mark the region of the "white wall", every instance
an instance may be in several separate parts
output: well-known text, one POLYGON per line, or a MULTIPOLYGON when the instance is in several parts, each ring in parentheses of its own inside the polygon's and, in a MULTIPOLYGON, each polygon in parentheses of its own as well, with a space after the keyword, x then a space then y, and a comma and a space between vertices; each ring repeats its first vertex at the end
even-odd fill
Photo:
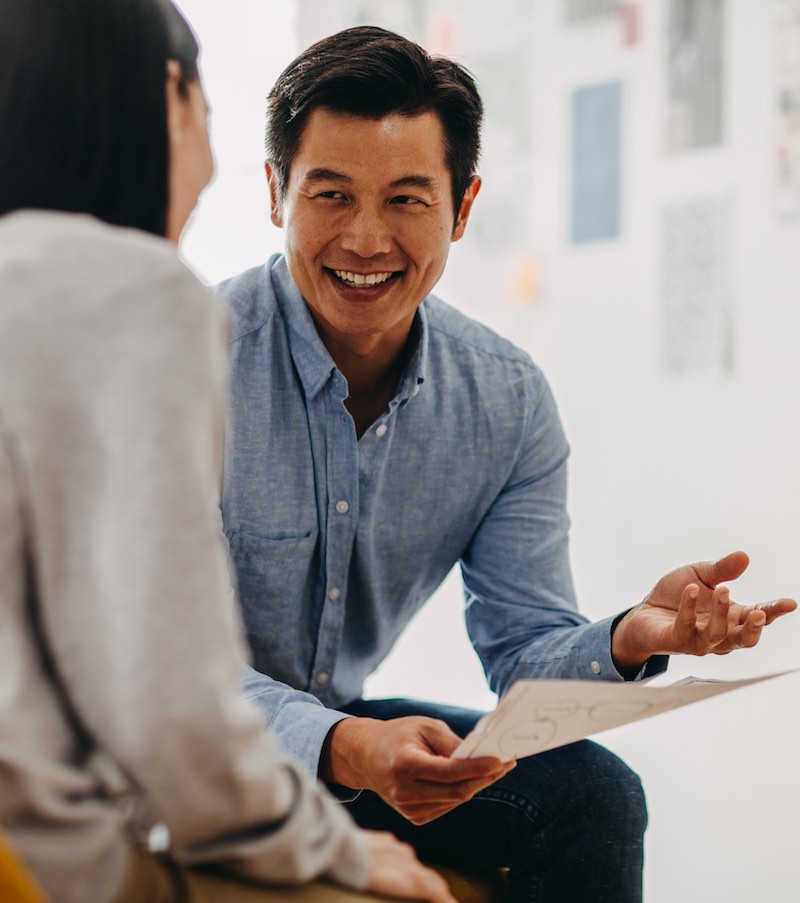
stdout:
POLYGON ((264 169, 264 117, 266 92, 295 54, 295 4, 278 0, 255 2, 251 0, 175 0, 195 30, 201 45, 201 71, 211 110, 210 127, 216 166, 215 177, 203 196, 183 237, 182 254, 204 280, 213 283, 264 261, 269 254, 283 249, 282 232, 271 225, 264 169))
MULTIPOLYGON (((724 145, 671 158, 662 150, 666 50, 663 0, 642 3, 642 36, 637 47, 622 50, 614 25, 569 32, 562 24, 558 0, 539 0, 526 8, 530 62, 525 84, 532 117, 531 158, 513 170, 513 186, 528 211, 514 253, 535 264, 540 288, 534 300, 514 300, 504 288, 514 264, 510 254, 482 254, 474 244, 455 245, 440 291, 448 299, 526 346, 551 376, 572 446, 570 507, 573 520, 573 563, 582 606, 593 617, 603 617, 637 601, 657 578, 674 565, 744 547, 753 563, 732 594, 746 603, 800 593, 800 562, 796 510, 800 495, 797 339, 800 334, 800 224, 779 223, 773 215, 773 40, 768 0, 728 0, 724 145), (732 272, 734 369, 725 377, 665 375, 658 360, 659 210, 669 202, 723 195, 733 196, 732 272), (625 80, 624 225, 620 241, 577 249, 567 243, 569 134, 568 99, 571 88, 613 77, 625 80)), ((795 903, 800 897, 800 780, 796 753, 800 745, 799 674, 606 734, 603 740, 643 775, 652 815, 647 837, 646 900, 650 903, 795 903)), ((296 52, 294 3, 180 0, 201 38, 220 171, 183 243, 186 258, 212 281, 260 261, 282 241, 269 225, 261 166, 263 99, 272 80, 296 52)), ((373 694, 405 693, 481 707, 493 704, 463 630, 459 585, 453 575, 368 686, 373 694)), ((735 677, 800 666, 800 614, 770 628, 757 649, 722 658, 673 660, 669 674, 735 677)), ((357 4, 300 0, 302 44, 336 29, 357 4)), ((490 42, 504 17, 476 18, 472 3, 436 3, 436 10, 454 14, 477 63, 476 35, 490 42)), ((481 171, 486 183, 473 217, 491 208, 493 183, 508 193, 509 168, 488 154, 481 171)), ((384 8, 401 19, 419 4, 385 3, 384 8)))

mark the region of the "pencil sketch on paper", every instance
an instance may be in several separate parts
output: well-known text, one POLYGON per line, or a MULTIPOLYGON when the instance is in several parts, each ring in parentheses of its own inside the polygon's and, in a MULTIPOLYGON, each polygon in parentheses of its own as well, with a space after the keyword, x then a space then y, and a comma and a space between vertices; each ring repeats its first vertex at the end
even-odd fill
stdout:
POLYGON ((753 678, 729 681, 708 680, 692 677, 665 687, 655 687, 640 683, 558 680, 521 680, 516 682, 500 701, 496 709, 483 717, 454 753, 457 758, 492 756, 505 760, 533 755, 579 740, 596 733, 664 713, 677 708, 791 672, 778 672, 753 678))

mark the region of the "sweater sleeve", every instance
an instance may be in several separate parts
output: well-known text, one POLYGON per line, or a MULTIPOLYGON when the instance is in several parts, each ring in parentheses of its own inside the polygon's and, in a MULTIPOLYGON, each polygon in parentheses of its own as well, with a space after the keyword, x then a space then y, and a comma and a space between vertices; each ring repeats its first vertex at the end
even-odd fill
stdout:
POLYGON ((118 763, 135 789, 169 829, 175 856, 185 862, 219 862, 258 880, 292 883, 324 875, 356 888, 365 885, 369 863, 366 842, 343 808, 278 748, 238 688, 244 652, 239 621, 230 596, 227 562, 215 519, 221 469, 226 332, 223 315, 212 296, 166 251, 142 278, 136 290, 122 289, 94 304, 82 299, 78 313, 45 323, 31 352, 43 362, 29 383, 30 409, 37 412, 22 443, 42 628, 55 671, 80 722, 94 741, 118 763))

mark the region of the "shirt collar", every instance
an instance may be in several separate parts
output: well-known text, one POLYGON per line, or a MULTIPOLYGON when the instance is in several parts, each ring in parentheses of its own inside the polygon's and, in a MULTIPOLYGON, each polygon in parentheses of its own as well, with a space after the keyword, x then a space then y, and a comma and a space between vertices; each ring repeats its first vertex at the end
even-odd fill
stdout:
POLYGON ((280 255, 273 265, 271 274, 277 300, 288 329, 289 344, 293 360, 307 397, 314 397, 326 384, 334 372, 338 374, 334 361, 318 334, 311 314, 299 290, 291 277, 285 257, 280 255))
MULTIPOLYGON (((338 369, 319 335, 307 305, 291 276, 285 256, 281 255, 272 266, 272 280, 278 302, 288 328, 291 353, 307 397, 311 398, 321 391, 331 377, 338 382, 346 398, 346 380, 338 369)), ((413 348, 408 364, 401 379, 395 396, 388 406, 392 409, 417 394, 425 378, 425 371, 428 358, 429 332, 424 302, 419 308, 413 322, 410 338, 413 348)))
POLYGON ((429 333, 425 303, 423 302, 419 307, 412 325, 410 340, 413 350, 410 355, 408 363, 399 383, 397 391, 389 406, 391 411, 398 405, 407 401, 418 393, 425 379, 425 372, 428 359, 429 333))

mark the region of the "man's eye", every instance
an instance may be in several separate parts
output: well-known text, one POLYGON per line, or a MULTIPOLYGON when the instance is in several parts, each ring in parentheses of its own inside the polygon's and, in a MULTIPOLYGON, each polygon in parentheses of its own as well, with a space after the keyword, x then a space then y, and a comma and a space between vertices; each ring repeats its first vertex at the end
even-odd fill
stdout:
POLYGON ((423 203, 422 201, 417 198, 409 196, 397 196, 392 199, 391 203, 403 205, 419 205, 423 203))
POLYGON ((331 199, 335 199, 337 200, 344 199, 344 195, 338 191, 331 190, 322 192, 317 196, 322 198, 331 199))

